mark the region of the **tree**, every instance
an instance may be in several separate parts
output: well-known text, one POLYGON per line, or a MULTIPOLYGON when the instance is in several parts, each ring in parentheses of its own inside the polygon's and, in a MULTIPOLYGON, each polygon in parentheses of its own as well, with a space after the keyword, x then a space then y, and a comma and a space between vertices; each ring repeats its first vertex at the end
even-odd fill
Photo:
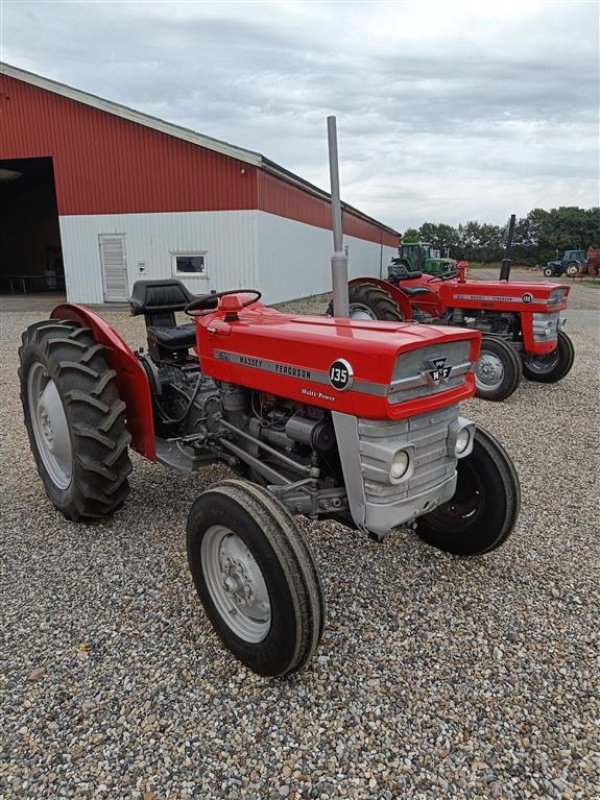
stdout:
POLYGON ((419 241, 420 235, 418 229, 408 228, 401 237, 401 241, 408 242, 414 242, 419 241))
MULTIPOLYGON (((532 209, 525 217, 516 220, 511 257, 516 261, 527 264, 541 264, 553 259, 565 249, 586 249, 592 246, 600 247, 600 208, 583 209, 576 207, 562 206, 556 209, 547 210, 539 208, 532 209)), ((428 241, 437 249, 450 248, 452 256, 472 261, 491 262, 498 261, 502 258, 506 240, 508 222, 502 226, 471 220, 454 228, 449 224, 426 222, 418 229, 408 229, 402 237, 404 241, 428 241)))

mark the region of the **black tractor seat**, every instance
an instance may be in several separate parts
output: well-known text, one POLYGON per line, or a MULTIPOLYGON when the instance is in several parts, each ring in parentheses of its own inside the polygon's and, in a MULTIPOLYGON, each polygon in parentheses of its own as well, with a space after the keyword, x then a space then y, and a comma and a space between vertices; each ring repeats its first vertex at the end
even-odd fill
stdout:
POLYGON ((392 259, 392 263, 388 268, 388 279, 393 283, 397 283, 401 281, 419 278, 423 275, 423 271, 408 269, 404 263, 398 263, 392 259))
POLYGON ((148 326, 147 331, 149 341, 153 338, 160 347, 173 351, 192 348, 196 342, 196 325, 193 323, 183 325, 174 327, 148 326))
MULTIPOLYGON (((184 354, 190 348, 194 346, 196 341, 195 324, 191 323, 177 326, 175 314, 183 311, 194 300, 205 297, 209 300, 212 295, 194 295, 177 279, 137 280, 133 286, 129 302, 132 316, 144 314, 147 329, 149 352, 153 358, 171 357, 175 354, 184 354)), ((214 307, 218 306, 218 297, 213 297, 214 307)), ((207 309, 211 305, 207 301, 207 309)))
POLYGON ((178 279, 159 279, 157 280, 141 280, 134 283, 129 303, 132 315, 141 315, 157 317, 161 315, 168 315, 178 311, 183 311, 187 305, 200 296, 192 293, 178 279))

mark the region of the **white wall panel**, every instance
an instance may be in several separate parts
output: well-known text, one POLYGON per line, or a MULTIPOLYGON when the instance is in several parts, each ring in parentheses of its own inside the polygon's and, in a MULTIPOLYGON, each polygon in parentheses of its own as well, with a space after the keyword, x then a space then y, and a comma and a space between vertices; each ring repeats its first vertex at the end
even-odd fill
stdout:
POLYGON ((103 304, 103 295, 98 236, 102 234, 124 234, 126 240, 127 272, 130 291, 135 280, 169 277, 173 274, 171 253, 176 252, 206 252, 207 277, 182 277, 183 282, 195 293, 250 287, 258 285, 257 262, 257 211, 222 211, 218 212, 198 212, 67 216, 59 217, 68 299, 72 302, 103 304))
MULTIPOLYGON (((129 291, 136 280, 168 277, 173 275, 172 252, 206 252, 207 277, 181 277, 192 292, 199 293, 237 288, 257 288, 263 291, 265 302, 272 303, 325 292, 331 289, 330 257, 334 245, 331 231, 260 211, 218 211, 139 214, 61 216, 60 225, 68 300, 72 302, 103 304, 103 291, 98 237, 102 234, 124 234, 129 291)), ((390 259, 396 252, 394 248, 346 236, 343 243, 349 248, 349 277, 386 275, 390 259)))
MULTIPOLYGON (((331 291, 331 257, 333 249, 333 235, 331 231, 263 212, 258 212, 258 255, 260 287, 268 304, 305 296, 331 291)), ((367 276, 378 277, 387 275, 387 267, 397 250, 391 247, 344 235, 344 245, 348 247, 349 267, 349 277, 367 276)))

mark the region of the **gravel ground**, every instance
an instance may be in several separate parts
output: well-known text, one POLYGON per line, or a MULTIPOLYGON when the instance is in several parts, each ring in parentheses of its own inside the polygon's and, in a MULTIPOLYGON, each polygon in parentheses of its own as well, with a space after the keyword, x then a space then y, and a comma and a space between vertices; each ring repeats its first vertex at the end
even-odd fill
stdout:
MULTIPOLYGON (((79 526, 65 520, 49 504, 35 470, 22 423, 16 376, 19 332, 43 314, 17 311, 2 314, 2 486, 3 687, 0 798, 132 798, 160 800, 191 798, 465 798, 591 798, 600 796, 598 672, 599 392, 597 324, 569 324, 578 355, 572 373, 555 387, 526 383, 502 406, 473 399, 462 412, 496 434, 510 451, 522 479, 523 505, 518 528, 505 546, 492 555, 464 562, 431 549, 402 529, 379 545, 334 523, 300 521, 318 562, 328 601, 328 625, 319 651, 307 670, 289 680, 268 681, 251 674, 223 650, 206 620, 188 575, 184 533, 188 509, 198 493, 228 472, 217 466, 188 477, 135 457, 130 501, 109 522, 79 526)), ((133 344, 142 344, 142 322, 117 311, 103 313, 133 344)))

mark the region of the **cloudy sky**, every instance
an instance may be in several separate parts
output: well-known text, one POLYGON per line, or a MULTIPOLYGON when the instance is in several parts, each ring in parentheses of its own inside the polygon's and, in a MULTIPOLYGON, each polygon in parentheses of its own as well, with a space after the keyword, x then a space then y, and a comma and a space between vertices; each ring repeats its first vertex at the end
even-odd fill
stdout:
POLYGON ((406 2, 121 2, 0 0, 0 60, 135 108, 195 130, 259 152, 323 188, 329 189, 325 117, 337 115, 342 199, 400 230, 426 221, 456 223, 473 219, 501 224, 513 212, 523 216, 533 207, 598 205, 598 3, 594 0, 534 0, 406 2))

